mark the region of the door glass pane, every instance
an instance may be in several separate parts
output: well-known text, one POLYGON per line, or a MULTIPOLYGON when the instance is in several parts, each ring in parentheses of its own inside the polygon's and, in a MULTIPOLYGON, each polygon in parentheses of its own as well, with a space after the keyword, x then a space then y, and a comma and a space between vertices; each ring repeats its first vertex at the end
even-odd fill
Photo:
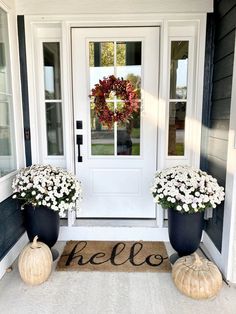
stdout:
POLYGON ((99 82, 100 79, 103 79, 103 77, 107 77, 114 74, 114 42, 90 42, 89 45, 89 55, 90 77, 90 89, 92 89, 95 84, 99 82))
POLYGON ((188 50, 189 42, 187 41, 172 41, 171 44, 171 56, 170 79, 170 99, 186 99, 187 97, 187 84, 188 62, 188 50))
POLYGON ((11 74, 10 65, 9 42, 8 31, 7 16, 6 12, 0 8, 0 177, 5 175, 16 169, 15 143, 14 132, 13 110, 12 101, 12 97, 11 74))
POLYGON ((117 66, 116 70, 117 74, 117 77, 122 77, 125 79, 130 81, 135 89, 139 98, 141 97, 141 42, 118 42, 116 45, 117 57, 116 62, 117 66))
POLYGON ((186 102, 170 102, 169 107, 169 129, 168 150, 168 155, 171 156, 180 156, 184 155, 184 151, 185 147, 184 148, 185 128, 186 104, 186 102))
POLYGON ((57 100, 61 99, 61 88, 60 67, 60 51, 59 42, 44 42, 43 45, 44 67, 44 72, 45 94, 45 99, 57 99, 57 100))
POLYGON ((49 102, 51 103, 46 103, 46 113, 47 135, 47 143, 48 155, 63 155, 63 139, 62 118, 62 112, 61 103, 57 102, 53 102, 53 103, 49 102))
POLYGON ((45 101, 46 122, 47 144, 47 155, 59 155, 59 156, 64 154, 63 143, 62 103, 61 100, 61 79, 60 56, 60 42, 44 42, 43 45, 44 71, 44 79, 45 101))
MULTIPOLYGON (((129 80, 136 92, 138 98, 141 99, 141 54, 141 42, 117 42, 116 45, 117 57, 116 61, 117 67, 117 76, 129 80)), ((139 112, 133 114, 131 119, 126 123, 118 123, 117 130, 117 155, 140 155, 140 109, 139 112)), ((122 107, 122 103, 117 103, 117 108, 122 107)))
POLYGON ((133 114, 133 118, 131 119, 126 123, 118 123, 117 126, 117 155, 140 155, 140 111, 138 112, 133 114))
MULTIPOLYGON (((102 79, 110 75, 114 75, 118 78, 122 78, 131 82, 136 92, 138 98, 141 103, 141 63, 142 57, 141 53, 142 47, 140 42, 89 42, 89 49, 90 83, 90 90, 102 79)), ((112 128, 102 125, 93 109, 94 104, 91 104, 91 155, 140 155, 140 110, 132 115, 128 122, 116 122, 112 128)), ((106 100, 110 105, 111 111, 115 108, 122 110, 124 103, 114 95, 106 100)))
MULTIPOLYGON (((94 155, 114 155, 114 127, 110 128, 107 127, 102 125, 99 121, 99 120, 94 111, 94 106, 95 105, 91 104, 91 154, 94 155)), ((114 108, 114 104, 110 102, 109 107, 110 108, 114 108)))

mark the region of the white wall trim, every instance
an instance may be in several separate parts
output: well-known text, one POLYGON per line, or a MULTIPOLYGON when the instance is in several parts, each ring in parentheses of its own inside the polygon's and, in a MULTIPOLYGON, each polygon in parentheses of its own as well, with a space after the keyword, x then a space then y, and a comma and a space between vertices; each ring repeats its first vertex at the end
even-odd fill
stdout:
POLYGON ((223 262, 221 253, 218 250, 211 239, 205 231, 203 231, 202 240, 203 250, 206 251, 207 256, 209 254, 212 259, 217 265, 224 275, 226 275, 224 268, 225 268, 223 262))
POLYGON ((17 242, 10 250, 0 262, 0 280, 4 275, 5 273, 7 268, 11 266, 18 256, 22 250, 29 241, 26 233, 25 232, 17 242))
POLYGON ((11 9, 9 5, 4 1, 0 0, 0 7, 7 12, 9 12, 11 9))
POLYGON ((233 282, 236 282, 236 161, 236 96, 236 37, 235 35, 234 61, 233 74, 232 89, 231 100, 230 119, 229 134, 228 141, 227 164, 226 187, 225 203, 224 214, 223 235, 222 244, 222 252, 223 258, 226 264, 226 268, 225 271, 227 275, 227 278, 233 282))
POLYGON ((206 18, 206 13, 155 13, 123 14, 103 14, 95 13, 93 14, 79 14, 69 15, 49 14, 45 15, 39 14, 35 15, 31 14, 26 15, 25 18, 28 21, 32 23, 37 23, 36 27, 50 22, 51 26, 64 22, 67 23, 72 27, 87 27, 98 26, 96 27, 111 26, 158 26, 164 21, 180 22, 184 23, 189 22, 196 21, 196 22, 206 18))

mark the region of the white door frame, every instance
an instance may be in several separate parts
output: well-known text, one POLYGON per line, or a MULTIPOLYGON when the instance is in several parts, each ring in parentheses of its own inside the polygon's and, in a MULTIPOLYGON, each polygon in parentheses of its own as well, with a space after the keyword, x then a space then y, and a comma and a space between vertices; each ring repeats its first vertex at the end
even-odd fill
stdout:
MULTIPOLYGON (((62 81, 64 101, 64 106, 66 107, 65 118, 66 123, 65 127, 67 131, 66 139, 68 144, 65 148, 66 152, 66 167, 72 171, 74 170, 74 147, 72 147, 74 140, 73 134, 74 130, 70 129, 73 124, 72 103, 72 94, 71 65, 69 61, 71 54, 71 42, 70 31, 71 27, 121 26, 160 26, 160 70, 159 93, 158 124, 159 128, 158 137, 158 146, 165 147, 167 134, 166 129, 168 90, 167 81, 168 83, 169 49, 169 39, 171 35, 176 36, 174 33, 179 33, 181 38, 184 30, 185 38, 188 36, 188 27, 190 31, 189 35, 194 37, 195 62, 196 66, 195 72, 196 80, 194 83, 194 90, 199 92, 192 94, 194 106, 192 114, 194 134, 195 134, 193 144, 195 148, 187 162, 199 167, 200 153, 201 114, 202 102, 202 92, 203 88, 202 84, 204 71, 204 54, 205 40, 206 18, 206 14, 161 14, 113 15, 95 15, 61 16, 25 16, 26 41, 27 59, 28 66, 29 88, 30 117, 32 128, 31 132, 32 142, 32 154, 33 162, 40 162, 38 150, 38 138, 37 134, 38 126, 37 116, 36 116, 38 104, 37 93, 37 87, 38 74, 36 68, 35 46, 42 35, 43 31, 49 34, 47 39, 52 38, 61 40, 62 46, 62 65, 63 74, 62 81), (51 35, 54 31, 56 35, 51 35)), ((158 149, 158 169, 162 169, 167 166, 166 153, 164 149, 158 149)), ((181 158, 173 158, 172 164, 178 164, 181 158)))
MULTIPOLYGON (((69 128, 74 123, 72 115, 72 98, 71 65, 69 61, 71 53, 71 44, 70 31, 71 27, 121 26, 160 26, 160 66, 159 99, 158 124, 159 128, 158 137, 158 143, 159 147, 165 147, 166 139, 167 135, 166 130, 166 126, 168 95, 168 73, 169 61, 168 57, 169 53, 169 38, 173 30, 179 30, 180 37, 181 30, 191 30, 190 37, 194 35, 195 55, 195 73, 196 81, 193 82, 196 93, 192 95, 194 107, 192 115, 195 138, 193 144, 194 150, 191 149, 189 163, 197 167, 199 166, 200 156, 201 130, 201 113, 202 107, 204 64, 206 19, 206 14, 168 14, 154 13, 152 14, 91 14, 68 16, 46 15, 48 16, 25 16, 26 42, 28 72, 29 90, 30 116, 32 129, 31 133, 33 162, 39 162, 37 151, 37 120, 36 111, 38 106, 36 88, 37 75, 35 67, 35 45, 42 29, 51 30, 55 29, 60 33, 59 38, 62 42, 63 92, 66 109, 67 137, 66 156, 66 165, 68 169, 74 171, 74 152, 73 141, 74 137, 73 130, 69 128)), ((142 227, 132 226, 123 227, 122 221, 119 228, 111 226, 100 226, 94 227, 97 223, 88 224, 84 223, 83 227, 65 227, 61 228, 61 235, 60 239, 69 239, 83 237, 85 239, 98 238, 132 238, 160 240, 168 241, 167 228, 163 227, 163 212, 161 208, 157 209, 157 222, 154 226, 146 225, 142 227)), ((164 149, 159 149, 157 153, 158 155, 158 169, 162 169, 167 166, 166 159, 166 153, 164 149)), ((171 162, 178 164, 180 160, 177 158, 171 162)), ((189 36, 186 32, 184 36, 189 36)))

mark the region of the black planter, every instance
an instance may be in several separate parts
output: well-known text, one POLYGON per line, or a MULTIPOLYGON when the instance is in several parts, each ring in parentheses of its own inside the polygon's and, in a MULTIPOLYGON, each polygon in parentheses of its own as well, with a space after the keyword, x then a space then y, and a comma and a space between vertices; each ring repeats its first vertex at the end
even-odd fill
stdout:
MULTIPOLYGON (((60 223, 60 218, 58 212, 54 211, 49 208, 44 206, 40 206, 34 207, 31 205, 24 205, 24 222, 28 237, 31 242, 36 235, 40 238, 38 240, 48 245, 50 249, 51 249, 58 239, 60 223)), ((53 257, 55 260, 57 254, 55 251, 52 251, 53 257)))
POLYGON ((204 218, 203 220, 204 212, 198 213, 191 213, 193 214, 185 213, 181 213, 177 211, 172 209, 168 209, 168 227, 169 239, 172 246, 176 252, 177 252, 178 256, 172 258, 172 262, 173 261, 179 257, 189 255, 196 251, 199 246, 201 240, 202 232, 204 224, 204 218))

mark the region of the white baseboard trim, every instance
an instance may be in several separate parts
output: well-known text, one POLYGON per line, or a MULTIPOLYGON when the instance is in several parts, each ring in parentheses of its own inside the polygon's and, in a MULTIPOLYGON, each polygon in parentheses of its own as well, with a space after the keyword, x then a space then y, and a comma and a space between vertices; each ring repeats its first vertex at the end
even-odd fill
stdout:
POLYGON ((29 241, 29 240, 26 233, 24 233, 16 243, 10 250, 3 258, 0 262, 0 280, 4 275, 5 273, 7 268, 11 266, 18 256, 24 247, 29 241))
POLYGON ((88 226, 74 226, 70 227, 64 226, 60 227, 59 241, 80 240, 94 240, 115 241, 119 240, 134 241, 144 240, 145 241, 165 241, 165 242, 169 241, 168 232, 168 228, 156 228, 150 227, 152 228, 144 227, 120 227, 92 226, 94 227, 88 226))

